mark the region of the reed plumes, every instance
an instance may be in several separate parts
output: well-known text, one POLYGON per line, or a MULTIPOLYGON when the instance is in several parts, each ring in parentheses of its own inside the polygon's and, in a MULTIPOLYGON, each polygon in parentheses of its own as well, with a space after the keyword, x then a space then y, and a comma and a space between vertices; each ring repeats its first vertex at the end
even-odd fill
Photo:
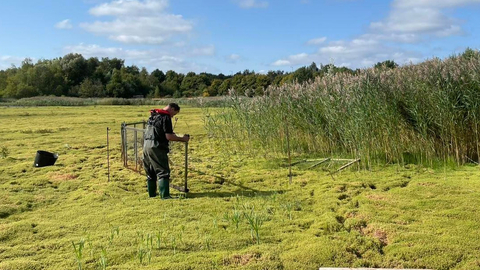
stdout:
POLYGON ((431 165, 439 161, 455 160, 458 165, 479 158, 480 78, 480 52, 468 49, 463 54, 443 60, 434 59, 415 65, 410 65, 394 69, 372 68, 359 71, 355 75, 344 73, 327 74, 308 84, 291 84, 266 89, 264 95, 250 99, 240 98, 231 90, 232 106, 214 116, 207 117, 207 125, 212 135, 219 136, 228 141, 229 150, 234 147, 259 154, 259 150, 266 152, 286 153, 285 118, 290 126, 291 149, 298 154, 307 155, 330 156, 338 155, 363 158, 363 164, 416 163, 431 165))

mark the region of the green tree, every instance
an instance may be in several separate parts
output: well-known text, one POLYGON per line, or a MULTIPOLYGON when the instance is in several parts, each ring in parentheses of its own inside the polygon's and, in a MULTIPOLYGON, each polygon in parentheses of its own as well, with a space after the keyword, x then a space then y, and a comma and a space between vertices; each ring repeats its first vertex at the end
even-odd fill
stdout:
POLYGON ((258 74, 256 78, 255 95, 262 95, 264 94, 264 90, 271 84, 271 79, 266 75, 264 75, 258 74))
POLYGON ((91 79, 87 78, 80 84, 79 95, 81 97, 104 97, 105 95, 105 91, 104 86, 101 82, 101 81, 97 79, 98 80, 92 81, 91 79))
POLYGON ((374 67, 374 68, 381 69, 393 69, 398 67, 399 65, 392 60, 387 60, 385 61, 376 63, 374 67))
POLYGON ((218 92, 219 95, 224 95, 228 94, 228 92, 231 87, 231 79, 225 79, 221 84, 219 87, 218 92))
POLYGON ((106 86, 106 92, 108 96, 115 97, 123 97, 125 91, 124 87, 122 83, 122 76, 120 70, 114 69, 110 80, 106 86))
POLYGON ((214 79, 212 83, 209 87, 204 90, 203 96, 217 96, 219 93, 220 87, 222 84, 223 83, 222 80, 218 79, 214 79))
POLYGON ((71 53, 66 55, 60 59, 60 65, 62 69, 68 89, 69 88, 78 85, 83 81, 87 74, 87 62, 83 56, 80 54, 71 53))

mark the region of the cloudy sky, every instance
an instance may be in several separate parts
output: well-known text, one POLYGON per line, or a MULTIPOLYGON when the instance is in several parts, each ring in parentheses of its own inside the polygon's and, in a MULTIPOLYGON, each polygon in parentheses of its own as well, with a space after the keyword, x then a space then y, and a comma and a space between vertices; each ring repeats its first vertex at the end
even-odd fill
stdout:
POLYGON ((413 63, 434 57, 442 58, 461 52, 467 47, 480 49, 480 0, 235 0, 54 0, 3 0, 0 5, 0 69, 10 68, 12 64, 18 66, 24 58, 28 57, 34 60, 60 57, 68 53, 79 53, 86 57, 116 57, 125 59, 128 66, 132 64, 149 69, 173 70, 183 73, 191 71, 230 74, 247 69, 262 72, 270 70, 281 70, 290 71, 313 62, 355 68, 369 67, 380 61, 393 60, 400 64, 413 63))

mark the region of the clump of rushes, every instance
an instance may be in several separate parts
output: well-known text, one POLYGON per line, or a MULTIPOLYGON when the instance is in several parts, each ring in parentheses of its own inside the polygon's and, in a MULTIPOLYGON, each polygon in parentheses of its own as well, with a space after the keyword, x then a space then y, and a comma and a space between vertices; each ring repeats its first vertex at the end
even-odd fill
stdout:
POLYGON ((339 156, 357 158, 361 158, 363 166, 394 163, 404 164, 411 163, 431 165, 453 159, 459 164, 480 159, 480 81, 478 75, 480 68, 480 52, 468 48, 463 54, 450 57, 444 60, 434 59, 415 65, 407 65, 391 69, 385 68, 372 68, 357 71, 353 73, 328 73, 307 84, 285 84, 268 88, 263 95, 253 98, 241 98, 232 91, 231 96, 232 105, 220 112, 205 118, 205 123, 210 135, 222 138, 221 142, 227 151, 244 151, 259 154, 275 153, 285 155, 287 151, 286 122, 288 122, 290 134, 290 148, 294 155, 339 156))
POLYGON ((146 232, 145 236, 142 232, 137 232, 137 237, 139 237, 138 243, 137 253, 137 257, 139 261, 140 264, 145 264, 146 262, 150 263, 151 261, 151 256, 153 245, 153 239, 154 235, 146 232))
POLYGON ((171 246, 174 254, 176 254, 176 252, 177 244, 175 235, 172 235, 171 238, 171 246))
POLYGON ((251 236, 256 242, 258 245, 260 242, 260 228, 263 224, 264 218, 260 215, 254 211, 254 207, 252 205, 251 207, 248 205, 244 205, 244 216, 250 228, 251 236))
POLYGON ((74 249, 75 257, 75 258, 77 262, 78 269, 81 270, 82 270, 83 262, 82 264, 83 256, 83 251, 85 243, 85 239, 82 238, 78 243, 75 243, 73 240, 72 243, 74 249))
POLYGON ((119 234, 119 226, 114 226, 110 224, 110 231, 109 242, 111 246, 115 237, 115 234, 118 238, 119 234))
POLYGON ((236 209, 235 208, 231 214, 229 212, 225 212, 224 216, 224 220, 227 222, 231 222, 235 227, 237 231, 238 230, 240 222, 241 222, 242 216, 241 212, 236 209))
POLYGON ((212 239, 210 235, 205 234, 204 237, 204 249, 209 250, 211 250, 212 244, 212 239))
POLYGON ((160 231, 158 231, 155 235, 156 237, 157 249, 161 249, 161 245, 163 237, 163 233, 160 231))
POLYGON ((292 213, 294 206, 295 205, 289 202, 287 202, 282 204, 281 205, 281 206, 285 211, 286 212, 289 219, 290 220, 292 220, 292 213))
POLYGON ((100 269, 104 270, 106 269, 108 264, 107 257, 107 249, 105 247, 101 247, 101 253, 100 257, 98 261, 98 265, 100 269))
POLYGON ((143 265, 144 264, 148 261, 149 264, 151 261, 151 249, 145 248, 147 247, 140 246, 137 251, 137 257, 139 261, 139 263, 143 265))
POLYGON ((0 149, 0 157, 3 158, 7 158, 9 154, 9 150, 6 146, 2 146, 0 149))

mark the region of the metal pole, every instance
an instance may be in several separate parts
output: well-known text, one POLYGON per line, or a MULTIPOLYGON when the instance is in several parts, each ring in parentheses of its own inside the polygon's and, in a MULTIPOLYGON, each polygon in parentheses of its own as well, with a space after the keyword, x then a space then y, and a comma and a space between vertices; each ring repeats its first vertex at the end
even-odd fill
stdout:
POLYGON ((289 128, 288 124, 287 117, 285 117, 286 134, 287 140, 287 149, 288 153, 289 171, 289 183, 292 184, 292 173, 291 156, 290 150, 289 133, 289 128))
MULTIPOLYGON (((137 130, 134 130, 134 144, 135 160, 135 169, 137 172, 138 168, 138 155, 137 138, 137 130)), ((136 128, 136 125, 134 125, 134 128, 136 128)))
POLYGON ((122 123, 121 128, 121 152, 122 160, 124 163, 124 154, 125 156, 124 149, 124 123, 122 123))
POLYGON ((108 175, 108 183, 110 180, 110 172, 109 157, 109 130, 110 130, 108 126, 107 128, 107 159, 108 175))
POLYGON ((186 194, 188 191, 187 183, 188 173, 188 142, 185 142, 185 173, 184 188, 186 194))
POLYGON ((124 166, 127 167, 128 167, 128 132, 126 128, 124 130, 125 144, 124 142, 125 151, 125 155, 124 166))

